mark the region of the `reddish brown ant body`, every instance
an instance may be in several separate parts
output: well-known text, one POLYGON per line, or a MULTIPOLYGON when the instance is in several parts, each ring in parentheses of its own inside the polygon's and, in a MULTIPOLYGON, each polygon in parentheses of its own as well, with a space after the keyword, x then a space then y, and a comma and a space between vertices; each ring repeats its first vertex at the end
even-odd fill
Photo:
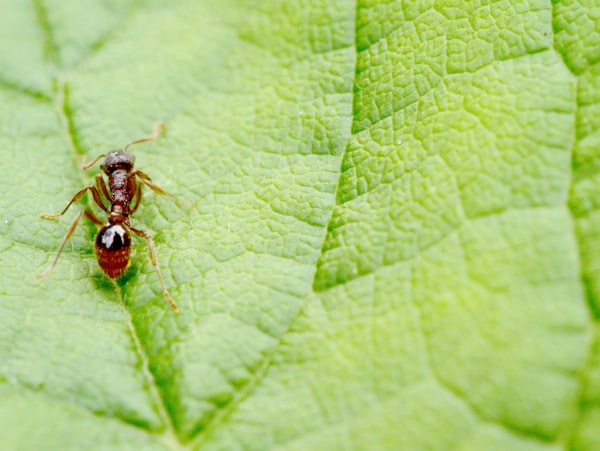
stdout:
POLYGON ((129 266, 131 246, 130 232, 147 240, 151 260, 162 288, 165 297, 173 310, 178 311, 177 306, 167 290, 159 268, 155 245, 150 235, 145 231, 130 226, 130 217, 137 209, 142 199, 142 183, 159 194, 167 194, 159 186, 153 183, 148 175, 141 171, 133 169, 135 157, 126 151, 131 145, 155 140, 164 124, 159 122, 155 124, 151 135, 130 142, 122 149, 114 150, 105 155, 101 155, 91 162, 82 167, 88 169, 97 163, 101 158, 106 158, 101 166, 108 179, 108 188, 101 174, 96 174, 95 185, 88 185, 75 194, 64 210, 57 214, 43 214, 42 218, 55 219, 63 215, 73 203, 80 199, 87 191, 91 192, 95 202, 108 216, 108 222, 105 224, 89 211, 83 210, 78 214, 70 226, 54 260, 45 272, 36 277, 40 279, 46 277, 54 268, 67 242, 73 234, 81 217, 85 213, 87 217, 95 223, 102 226, 95 239, 95 250, 98 262, 103 271, 112 279, 119 277, 129 266), (102 196, 110 203, 110 207, 106 207, 102 196))

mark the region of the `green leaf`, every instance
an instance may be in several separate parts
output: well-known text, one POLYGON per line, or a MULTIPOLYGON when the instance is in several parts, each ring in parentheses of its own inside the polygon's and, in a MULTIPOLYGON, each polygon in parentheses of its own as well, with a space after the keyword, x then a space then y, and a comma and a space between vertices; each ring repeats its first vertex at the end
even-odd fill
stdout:
POLYGON ((600 448, 600 8, 598 1, 509 2, 406 1, 222 2, 0 0, 0 155, 3 171, 0 207, 0 449, 327 449, 592 450, 600 448), (51 263, 72 219, 82 207, 100 211, 87 196, 57 221, 42 220, 40 213, 57 213, 100 169, 81 170, 81 164, 150 132, 154 121, 165 121, 167 132, 154 142, 133 147, 137 166, 175 197, 147 193, 131 224, 153 235, 165 281, 182 312, 176 315, 166 304, 144 240, 135 241, 131 268, 115 284, 102 274, 93 254, 96 225, 83 219, 49 278, 33 280, 51 263))

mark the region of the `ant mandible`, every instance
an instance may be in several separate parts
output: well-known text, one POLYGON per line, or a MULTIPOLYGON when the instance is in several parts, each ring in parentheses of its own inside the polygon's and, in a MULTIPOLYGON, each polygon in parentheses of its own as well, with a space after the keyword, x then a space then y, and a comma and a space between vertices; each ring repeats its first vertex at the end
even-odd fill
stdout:
POLYGON ((153 183, 149 176, 140 170, 133 170, 135 157, 126 151, 133 145, 154 140, 158 137, 160 130, 166 126, 160 121, 154 125, 151 135, 130 142, 124 147, 99 156, 91 162, 81 167, 85 170, 93 166, 102 158, 106 158, 101 166, 108 179, 108 189, 104 179, 100 173, 95 176, 95 185, 88 185, 75 194, 64 210, 57 214, 41 214, 44 219, 55 219, 63 215, 73 203, 80 199, 86 192, 90 191, 96 204, 108 215, 108 223, 104 223, 88 210, 83 210, 75 217, 66 234, 55 258, 46 271, 35 277, 39 279, 46 277, 54 268, 67 242, 73 234, 83 214, 96 224, 102 226, 95 239, 95 251, 99 265, 112 280, 117 278, 129 267, 131 246, 130 231, 147 240, 151 260, 166 299, 173 310, 179 312, 178 308, 166 287, 158 265, 157 252, 152 238, 148 232, 130 226, 130 217, 137 209, 142 199, 142 183, 159 194, 167 194, 161 187, 153 183), (110 203, 110 208, 106 206, 102 196, 110 203))

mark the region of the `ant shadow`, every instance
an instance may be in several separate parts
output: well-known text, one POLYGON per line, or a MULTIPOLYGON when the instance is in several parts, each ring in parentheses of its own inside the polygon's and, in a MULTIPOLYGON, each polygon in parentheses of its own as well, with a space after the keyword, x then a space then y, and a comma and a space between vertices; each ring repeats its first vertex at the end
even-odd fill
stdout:
POLYGON ((108 296, 115 294, 115 284, 119 286, 122 290, 125 285, 131 280, 135 279, 139 273, 140 267, 137 263, 131 263, 124 273, 115 280, 110 279, 97 265, 89 276, 97 290, 108 296))
POLYGON ((99 291, 107 295, 114 292, 114 286, 110 279, 100 271, 94 271, 90 276, 95 288, 99 291))
POLYGON ((140 265, 132 261, 124 273, 120 275, 116 282, 120 286, 122 287, 127 284, 129 280, 135 279, 140 273, 140 265))

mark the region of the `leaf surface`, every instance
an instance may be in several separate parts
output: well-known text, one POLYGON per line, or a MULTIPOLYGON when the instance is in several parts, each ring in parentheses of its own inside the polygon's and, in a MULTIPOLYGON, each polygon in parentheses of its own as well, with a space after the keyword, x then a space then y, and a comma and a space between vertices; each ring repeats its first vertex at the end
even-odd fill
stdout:
POLYGON ((459 2, 444 1, 284 2, 115 1, 1 0, 0 33, 0 151, 5 171, 0 198, 0 325, 0 444, 6 449, 82 449, 92 444, 99 449, 596 449, 600 444, 600 200, 600 55, 597 1, 459 2), (81 164, 148 133, 158 119, 167 123, 166 133, 152 143, 132 147, 138 167, 175 197, 147 194, 131 225, 149 231, 157 244, 160 268, 182 312, 174 315, 165 302, 144 241, 136 240, 131 268, 114 284, 101 273, 92 251, 96 225, 83 220, 51 275, 40 283, 33 278, 51 262, 69 224, 81 207, 99 210, 87 197, 56 222, 39 219, 40 212, 57 212, 100 169, 80 170, 81 164))

